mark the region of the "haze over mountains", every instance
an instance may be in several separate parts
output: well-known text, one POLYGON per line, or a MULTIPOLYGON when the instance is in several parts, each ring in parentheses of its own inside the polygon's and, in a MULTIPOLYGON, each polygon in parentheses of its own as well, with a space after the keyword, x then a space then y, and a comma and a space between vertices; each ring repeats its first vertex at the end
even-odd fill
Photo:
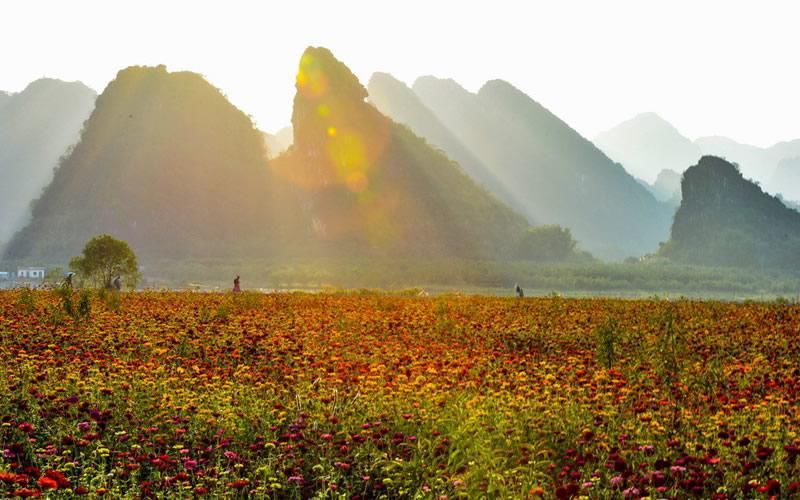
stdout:
POLYGON ((29 220, 31 201, 39 196, 52 177, 60 156, 77 141, 82 125, 91 112, 96 96, 95 92, 79 82, 67 82, 51 79, 41 79, 31 83, 21 92, 14 94, 0 92, 0 247, 29 220))
POLYGON ((800 201, 800 156, 789 158, 784 158, 779 162, 769 185, 772 186, 786 198, 793 201, 800 201))
POLYGON ((668 203, 675 206, 679 206, 681 199, 681 174, 669 169, 665 169, 659 173, 654 183, 648 187, 657 199, 668 203))
POLYGON ((480 188, 448 157, 431 147, 407 128, 393 122, 366 102, 367 91, 349 69, 324 48, 310 48, 303 54, 298 75, 292 122, 294 141, 287 153, 276 161, 277 170, 303 189, 310 209, 315 234, 327 252, 340 254, 442 256, 495 258, 501 255, 509 257, 527 228, 526 220, 480 188))
POLYGON ((290 125, 281 129, 274 133, 263 133, 268 158, 273 158, 277 157, 288 149, 291 145, 293 141, 293 131, 290 125))
POLYGON ((277 219, 269 206, 275 199, 274 189, 281 192, 266 166, 262 137, 245 114, 231 105, 223 95, 200 76, 190 72, 168 73, 164 67, 133 67, 122 70, 99 97, 79 142, 63 162, 51 183, 33 207, 33 220, 8 244, 6 258, 35 260, 42 262, 61 262, 78 253, 87 239, 96 234, 108 233, 127 240, 143 258, 256 255, 267 251, 277 230, 277 219))
POLYGON ((424 109, 393 79, 380 75, 374 78, 370 88, 375 96, 373 100, 380 109, 399 121, 405 122, 454 158, 464 158, 472 167, 464 170, 487 171, 500 182, 501 189, 489 188, 509 205, 520 205, 528 219, 540 224, 557 224, 570 228, 582 247, 603 258, 618 259, 651 251, 667 237, 671 212, 670 208, 660 203, 620 166, 615 164, 591 143, 538 103, 508 83, 500 80, 488 81, 477 94, 472 94, 453 81, 427 77, 418 78, 412 89, 424 109), (408 112, 410 102, 414 104, 415 113, 408 112))
POLYGON ((404 124, 431 144, 444 152, 455 161, 478 183, 500 199, 516 209, 524 211, 524 207, 515 197, 489 166, 485 164, 438 119, 431 110, 426 107, 415 93, 404 83, 385 73, 374 73, 371 78, 368 85, 369 99, 380 111, 399 123, 404 124))
POLYGON ((779 162, 784 159, 800 156, 800 139, 778 143, 768 148, 742 144, 728 138, 717 136, 700 137, 693 141, 683 135, 672 125, 655 113, 643 113, 597 136, 594 142, 610 157, 619 162, 635 176, 652 185, 662 170, 671 170, 680 174, 691 165, 695 165, 702 155, 719 156, 737 164, 745 178, 754 180, 770 192, 782 194, 786 198, 797 200, 792 187, 774 182, 773 177, 779 162))
POLYGON ((268 161, 264 137, 247 117, 198 74, 186 72, 169 73, 164 66, 122 69, 101 95, 77 146, 70 152, 33 210, 33 220, 9 242, 6 259, 62 262, 79 251, 83 242, 96 233, 109 233, 129 241, 144 260, 273 257, 287 254, 311 256, 436 256, 489 259, 523 258, 519 247, 529 225, 526 220, 477 185, 455 163, 401 125, 396 124, 365 102, 367 91, 350 71, 326 49, 308 48, 301 60, 292 120, 293 142, 282 156, 268 161))
POLYGON ((690 166, 696 163, 700 156, 700 149, 683 135, 673 126, 655 113, 643 113, 632 118, 609 130, 598 135, 594 140, 595 144, 611 158, 619 162, 634 176, 650 184, 654 183, 659 173, 665 170, 672 170, 681 173, 690 166))
POLYGON ((433 258, 496 261, 562 260, 576 256, 568 228, 582 249, 609 261, 653 253, 672 235, 657 255, 690 264, 761 267, 793 265, 798 233, 794 212, 744 178, 753 172, 769 176, 769 183, 790 199, 800 199, 800 140, 765 149, 742 145, 723 138, 688 139, 654 113, 642 114, 597 138, 605 153, 536 101, 505 81, 491 80, 473 94, 454 81, 422 76, 410 87, 386 73, 374 73, 367 87, 327 49, 310 47, 302 54, 297 74, 291 126, 270 135, 257 130, 250 118, 200 75, 190 72, 168 72, 164 66, 122 69, 99 97, 83 85, 40 79, 18 94, 0 93, 0 236, 18 231, 5 248, 4 258, 15 262, 64 263, 94 234, 107 233, 129 241, 144 261, 221 259, 364 258, 433 258), (719 151, 731 161, 741 158, 741 175, 728 161, 703 155, 705 150, 719 151), (691 197, 681 203, 681 189, 691 197))

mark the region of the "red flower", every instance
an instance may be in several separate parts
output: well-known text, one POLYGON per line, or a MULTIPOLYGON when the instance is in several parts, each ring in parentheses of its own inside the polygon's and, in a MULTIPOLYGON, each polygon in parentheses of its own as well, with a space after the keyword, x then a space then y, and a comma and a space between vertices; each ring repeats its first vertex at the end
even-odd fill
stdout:
POLYGON ((58 485, 57 481, 51 478, 46 476, 42 476, 36 483, 43 489, 57 489, 58 485))
POLYGON ((13 491, 11 496, 28 497, 40 497, 40 491, 35 489, 22 488, 13 491))
POLYGON ((30 434, 31 433, 35 430, 35 428, 32 424, 25 422, 26 423, 19 424, 18 429, 23 432, 30 434))
POLYGON ((49 470, 45 472, 45 476, 50 479, 54 480, 57 484, 59 488, 68 488, 71 484, 69 480, 65 477, 63 473, 55 470, 49 470))
POLYGON ((757 458, 760 460, 765 461, 771 456, 774 451, 774 449, 773 448, 765 447, 758 447, 756 453, 757 458))
POLYGON ((21 477, 25 481, 21 484, 27 483, 27 476, 15 474, 16 473, 6 472, 0 471, 0 482, 10 483, 20 483, 21 477))
POLYGON ((228 483, 227 486, 232 489, 242 489, 248 486, 249 482, 247 479, 240 479, 228 483))

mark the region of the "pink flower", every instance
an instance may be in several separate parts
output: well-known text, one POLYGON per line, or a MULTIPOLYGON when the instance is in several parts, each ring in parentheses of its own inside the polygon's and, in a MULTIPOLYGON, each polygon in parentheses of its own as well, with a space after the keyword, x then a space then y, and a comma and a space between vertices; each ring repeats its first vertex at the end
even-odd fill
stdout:
POLYGON ((635 498, 640 496, 640 490, 634 486, 623 491, 623 496, 626 498, 635 498))

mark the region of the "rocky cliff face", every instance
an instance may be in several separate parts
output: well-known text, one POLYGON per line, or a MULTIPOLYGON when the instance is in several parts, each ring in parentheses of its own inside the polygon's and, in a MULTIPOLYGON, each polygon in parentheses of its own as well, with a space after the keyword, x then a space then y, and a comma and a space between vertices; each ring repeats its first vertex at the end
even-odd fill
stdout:
POLYGON ((473 182, 458 165, 403 126, 392 121, 366 101, 367 91, 349 69, 324 48, 308 48, 303 55, 298 70, 292 122, 294 133, 293 147, 277 161, 279 171, 305 192, 317 238, 331 253, 351 252, 384 255, 443 255, 467 257, 494 257, 502 255, 518 241, 527 225, 526 221, 473 182))
POLYGON ((778 198, 768 195, 756 184, 744 178, 736 166, 718 157, 703 156, 697 165, 691 167, 684 174, 682 184, 682 202, 674 218, 671 239, 661 250, 662 254, 674 260, 698 264, 782 268, 793 267, 800 263, 800 213, 785 206, 778 198))

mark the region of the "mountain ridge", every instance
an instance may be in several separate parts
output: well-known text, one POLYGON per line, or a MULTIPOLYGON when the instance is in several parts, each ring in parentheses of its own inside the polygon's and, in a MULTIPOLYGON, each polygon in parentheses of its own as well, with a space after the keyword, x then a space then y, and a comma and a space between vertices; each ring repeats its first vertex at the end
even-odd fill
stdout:
POLYGON ((42 191, 51 180, 59 159, 79 138, 80 132, 94 105, 97 95, 91 88, 79 82, 66 82, 50 78, 43 78, 30 83, 20 92, 13 94, 5 94, 0 105, 0 187, 0 242, 7 240, 29 220, 31 203, 42 191))
POLYGON ((414 81, 413 90, 427 107, 508 187, 525 208, 525 214, 531 219, 544 224, 557 224, 570 228, 583 247, 602 258, 619 259, 652 251, 668 234, 669 209, 662 205, 621 167, 549 110, 509 83, 501 80, 490 80, 475 94, 469 92, 452 80, 423 76, 414 81))
POLYGON ((164 65, 155 67, 134 66, 121 70, 99 97, 77 144, 63 160, 53 179, 33 208, 33 220, 15 236, 6 249, 6 259, 61 262, 78 253, 84 242, 94 234, 108 233, 127 240, 146 261, 168 256, 252 255, 256 248, 269 248, 267 230, 278 230, 264 215, 273 195, 261 136, 247 116, 231 104, 222 94, 199 75, 191 72, 168 72, 164 65))
POLYGON ((471 176, 474 181, 485 188, 495 196, 517 210, 521 210, 522 206, 491 170, 464 145, 452 133, 419 99, 410 87, 387 73, 376 72, 372 76, 367 86, 370 101, 384 114, 391 117, 395 121, 408 126, 415 133, 444 152, 471 176))
POLYGON ((279 168, 305 189, 316 233, 330 251, 367 253, 490 258, 508 254, 527 226, 527 222, 474 183, 459 165, 415 135, 408 127, 394 122, 365 100, 369 93, 353 73, 326 48, 309 47, 303 55, 298 73, 292 121, 294 139, 292 148, 278 159, 279 168))

